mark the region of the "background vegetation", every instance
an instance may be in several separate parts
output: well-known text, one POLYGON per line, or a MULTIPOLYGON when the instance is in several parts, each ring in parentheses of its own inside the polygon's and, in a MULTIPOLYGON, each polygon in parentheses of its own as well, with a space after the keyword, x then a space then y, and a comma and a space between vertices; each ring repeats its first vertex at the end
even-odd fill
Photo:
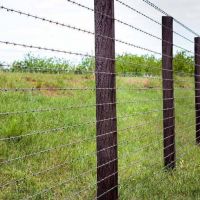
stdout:
MULTIPOLYGON (((37 71, 46 72, 50 70, 54 73, 71 72, 71 73, 80 74, 94 70, 94 59, 90 58, 83 58, 79 64, 73 64, 69 61, 64 59, 52 58, 42 58, 35 56, 31 54, 27 54, 23 60, 16 61, 12 63, 10 67, 12 71, 27 71, 32 72, 37 71)), ((121 74, 129 72, 134 74, 138 76, 145 75, 161 75, 161 60, 151 55, 145 55, 141 56, 129 54, 123 54, 116 57, 117 62, 116 63, 116 71, 121 74)), ((194 64, 193 57, 188 55, 184 52, 177 52, 174 58, 174 70, 180 72, 179 75, 184 75, 180 73, 182 72, 192 74, 194 71, 194 64)))

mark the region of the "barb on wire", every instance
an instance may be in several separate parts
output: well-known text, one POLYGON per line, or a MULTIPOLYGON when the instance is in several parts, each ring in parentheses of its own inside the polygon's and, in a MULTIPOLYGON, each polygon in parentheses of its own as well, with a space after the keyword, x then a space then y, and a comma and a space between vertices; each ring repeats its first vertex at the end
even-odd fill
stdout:
MULTIPOLYGON (((77 178, 77 177, 73 177, 75 178, 71 178, 67 180, 51 187, 47 189, 45 189, 33 195, 26 198, 27 199, 32 199, 32 198, 42 194, 46 193, 52 189, 56 187, 59 187, 65 184, 69 183, 69 180, 71 181, 77 178)), ((106 165, 108 164, 112 164, 110 163, 117 161, 117 158, 116 158, 112 160, 107 162, 107 163, 101 165, 97 167, 97 169, 100 168, 101 168, 106 165)), ((138 153, 145 150, 145 149, 151 145, 152 144, 149 144, 137 150, 136 153, 138 153)), ((115 172, 111 174, 106 177, 106 178, 114 176, 117 172, 115 172)), ((99 183, 103 181, 104 179, 105 181, 105 178, 97 182, 99 183)), ((127 153, 126 152, 123 156, 124 158, 126 154, 127 156, 127 153)), ((94 170, 96 170, 96 168, 95 166, 94 170)), ((91 172, 91 170, 88 171, 91 172)), ((77 176, 79 177, 80 175, 77 176)), ((152 143, 154 143, 153 141, 152 143)), ((157 144, 156 142, 155 144, 157 144)), ((113 145, 112 147, 114 147, 113 145)), ((108 148, 110 148, 109 146, 108 148)))
MULTIPOLYGON (((98 121, 94 120, 89 121, 82 123, 74 125, 68 125, 64 127, 55 128, 46 130, 35 131, 28 133, 16 136, 12 136, 4 138, 0 138, 0 141, 4 141, 17 139, 25 137, 37 135, 42 134, 42 135, 47 134, 53 133, 55 132, 62 131, 69 128, 73 128, 85 125, 89 125, 100 122, 111 120, 115 120, 117 118, 110 118, 106 119, 103 119, 98 121)), ((128 118, 132 117, 139 114, 148 114, 154 112, 160 112, 164 110, 169 110, 174 109, 174 107, 172 108, 168 108, 159 110, 159 109, 152 110, 143 112, 137 112, 130 115, 120 116, 118 117, 119 119, 128 118)), ((132 101, 130 102, 119 102, 104 104, 97 104, 98 106, 105 105, 122 104, 124 105, 126 103, 135 103, 138 101, 132 101)), ((143 100, 144 102, 155 101, 160 101, 161 99, 154 99, 149 100, 143 100)), ((167 98, 163 100, 170 100, 174 98, 172 98, 167 98)), ((187 97, 182 97, 185 98, 189 98, 187 97)), ((94 106, 96 106, 95 104, 94 106)))
MULTIPOLYGON (((148 16, 134 8, 129 5, 125 3, 120 0, 116 0, 116 2, 117 2, 133 11, 139 14, 153 22, 157 24, 162 26, 162 24, 154 19, 148 16)), ((194 43, 195 42, 190 39, 179 33, 175 31, 173 31, 175 34, 184 39, 194 44, 194 43)))
MULTIPOLYGON (((32 199, 32 198, 37 196, 48 192, 52 189, 58 187, 59 187, 68 183, 69 183, 69 179, 66 181, 64 181, 58 184, 54 185, 51 187, 47 189, 45 189, 37 193, 26 198, 27 199, 32 199)), ((133 162, 127 166, 127 165, 122 169, 125 170, 126 170, 129 165, 132 166, 130 165, 134 165, 140 162, 136 161, 138 162, 135 161, 133 162)), ((115 172, 107 176, 106 178, 113 176, 118 173, 118 172, 119 171, 115 172)), ((117 160, 115 159, 114 160, 107 162, 109 163, 114 162, 117 160)), ((108 191, 100 195, 104 196, 105 194, 106 193, 110 191, 109 189, 108 191)), ((166 138, 164 138, 164 140, 170 137, 173 136, 172 134, 171 136, 169 136, 166 138)), ((168 145, 170 146, 168 146, 164 148, 168 148, 173 144, 168 145)), ((100 182, 104 180, 106 179, 102 179, 101 181, 100 179, 100 182)), ((144 150, 144 148, 139 149, 142 150, 140 149, 144 150)), ((75 178, 77 177, 73 178, 73 181, 75 178)), ((147 147, 150 145, 145 146, 147 147)), ((98 166, 101 167, 103 166, 98 166)), ((104 163, 103 165, 105 165, 104 163)), ((140 161, 141 163, 141 160, 140 161)), ((99 199, 99 196, 98 197, 99 199)))
MULTIPOLYGON (((110 58, 99 56, 95 56, 88 54, 74 52, 63 50, 56 49, 52 48, 49 48, 37 46, 24 44, 12 42, 6 41, 1 41, 0 39, 0 43, 7 45, 10 45, 17 46, 25 48, 36 49, 41 50, 54 52, 67 54, 72 55, 87 57, 98 59, 103 59, 111 61, 118 61, 114 58, 110 58)), ((143 47, 130 43, 126 42, 116 39, 116 41, 120 42, 127 45, 131 46, 135 48, 150 52, 155 54, 160 55, 171 58, 172 57, 165 54, 162 54, 159 52, 143 47)), ((129 63, 132 64, 136 64, 132 62, 125 62, 121 60, 121 62, 125 63, 125 64, 129 63)), ((165 70, 169 71, 169 69, 163 69, 161 70, 165 70)), ((156 69, 161 69, 157 67, 156 67, 156 69)), ((171 71, 173 71, 172 69, 171 71)))
MULTIPOLYGON (((141 0, 146 3, 161 13, 167 16, 172 16, 170 15, 166 12, 153 3, 148 0, 141 0)), ((178 20, 174 18, 174 21, 190 32, 194 34, 195 36, 199 37, 200 35, 187 26, 182 23, 178 20)))
MULTIPOLYGON (((57 25, 78 31, 92 35, 95 35, 95 33, 89 30, 84 29, 67 24, 66 24, 49 19, 42 17, 37 16, 32 14, 21 11, 6 7, 2 6, 1 5, 0 9, 6 10, 8 12, 12 12, 29 17, 31 17, 35 19, 40 20, 44 22, 46 22, 57 25)), ((136 30, 154 38, 162 41, 162 39, 161 38, 157 36, 140 29, 134 26, 120 20, 116 19, 115 20, 115 21, 136 30)), ((174 44, 174 46, 188 52, 193 54, 195 52, 193 52, 182 47, 178 45, 174 44)), ((131 46, 133 46, 133 44, 120 40, 116 39, 114 39, 118 42, 131 46)), ((109 37, 101 35, 97 35, 105 38, 109 38, 109 37)), ((113 17, 109 16, 106 15, 106 17, 108 17, 112 18, 113 17)), ((89 10, 94 11, 94 9, 89 9, 88 7, 89 10)), ((101 14, 105 15, 106 14, 101 13, 101 14)), ((115 38, 111 38, 109 39, 113 39, 115 38)), ((79 4, 78 4, 79 6, 81 5, 79 4)), ((83 7, 86 8, 86 6, 83 7)), ((71 2, 70 0, 69 2, 71 2)))
MULTIPOLYGON (((54 88, 51 87, 47 88, 0 88, 0 92, 21 92, 38 91, 88 91, 105 90, 110 90, 127 91, 144 90, 144 91, 147 90, 149 91, 154 90, 173 90, 171 89, 164 89, 160 87, 142 87, 126 88, 122 88, 118 87, 114 88, 81 88, 62 88, 54 88)), ((176 90, 188 90, 193 89, 195 88, 188 87, 184 88, 180 87, 177 87, 176 90)), ((162 79, 165 80, 167 79, 162 79)), ((195 89, 198 90, 200 89, 195 89)), ((168 78, 167 80, 169 80, 168 78)))
MULTIPOLYGON (((45 173, 49 172, 53 170, 58 169, 65 166, 66 165, 76 161, 83 160, 87 157, 96 155, 96 152, 92 152, 92 153, 84 155, 82 158, 82 156, 69 162, 70 161, 66 161, 63 163, 61 163, 57 165, 53 165, 53 166, 36 173, 32 173, 31 176, 38 176, 45 173)), ((0 185, 0 188, 4 188, 12 184, 18 183, 24 180, 25 178, 25 177, 20 179, 14 180, 13 180, 2 185, 0 185)), ((151 143, 147 145, 141 148, 140 148, 136 151, 133 152, 135 153, 139 153, 139 152, 144 150, 152 144, 153 143, 151 143)), ((126 140, 119 143, 118 146, 121 147, 131 142, 126 140)), ((133 138, 134 140, 141 139, 149 135, 146 134, 144 134, 133 138)), ((111 148, 113 148, 117 145, 115 145, 108 147, 103 149, 103 150, 107 150, 111 148)), ((114 160, 108 162, 107 164, 109 164, 117 160, 118 159, 114 159, 114 160)), ((100 135, 96 137, 101 137, 103 136, 101 135, 100 135)), ((126 152, 126 155, 130 154, 128 153, 130 152, 126 152)), ((128 130, 127 129, 123 129, 124 132, 124 130, 128 130)), ((104 134, 103 134, 104 137, 106 135, 104 134)), ((169 128, 171 127, 167 127, 165 128, 169 128)), ((159 131, 157 130, 157 132, 161 132, 159 131)), ((98 151, 101 152, 102 150, 98 151)), ((143 126, 138 127, 139 128, 143 126)), ((122 130, 118 130, 121 131, 122 131, 122 130)), ((170 137, 169 135, 168 137, 170 137)), ((166 137, 165 139, 167 139, 166 137)), ((96 170, 96 167, 95 168, 96 170)))
MULTIPOLYGON (((25 159, 30 157, 39 155, 45 153, 57 150, 58 149, 65 148, 76 143, 77 142, 73 143, 75 142, 72 143, 64 144, 54 147, 36 152, 29 154, 24 155, 20 157, 14 158, 12 158, 8 160, 0 162, 0 165, 11 163, 11 162, 25 159)), ((132 126, 129 127, 124 129, 119 130, 119 131, 123 131, 135 128, 141 126, 147 125, 148 123, 132 126)), ((106 134, 106 135, 115 133, 117 131, 114 131, 110 132, 97 136, 97 137, 101 137, 105 135, 106 134)), ((170 118, 174 118, 174 115, 173 117, 165 118, 162 120, 159 121, 168 120, 170 118)), ((191 114, 189 113, 191 112, 187 113, 185 114, 191 114)), ((81 142, 82 142, 82 140, 78 141, 81 142)), ((109 120, 111 119, 107 119, 105 120, 109 120)), ((151 121, 150 123, 152 123, 151 121)), ((157 120, 156 121, 157 123, 157 120)))

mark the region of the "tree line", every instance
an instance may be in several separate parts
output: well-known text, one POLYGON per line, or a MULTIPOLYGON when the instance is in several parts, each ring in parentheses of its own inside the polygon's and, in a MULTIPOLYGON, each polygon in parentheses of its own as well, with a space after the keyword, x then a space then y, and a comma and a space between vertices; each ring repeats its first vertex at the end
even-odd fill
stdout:
MULTIPOLYGON (((10 66, 5 68, 3 63, 0 62, 0 68, 5 70, 18 71, 18 72, 22 71, 37 72, 35 71, 58 73, 70 73, 81 74, 86 73, 90 71, 94 71, 95 67, 95 59, 87 57, 82 59, 78 64, 74 64, 68 60, 52 57, 50 58, 35 56, 29 53, 21 60, 15 61, 10 66)), ((126 53, 128 54, 118 55, 116 57, 116 72, 122 74, 132 73, 138 76, 146 75, 150 75, 154 76, 161 75, 162 71, 162 60, 152 55, 135 55, 126 53)), ((183 50, 182 52, 177 52, 174 57, 173 61, 174 65, 174 70, 181 75, 185 73, 193 75, 194 71, 194 58, 186 54, 183 50)))

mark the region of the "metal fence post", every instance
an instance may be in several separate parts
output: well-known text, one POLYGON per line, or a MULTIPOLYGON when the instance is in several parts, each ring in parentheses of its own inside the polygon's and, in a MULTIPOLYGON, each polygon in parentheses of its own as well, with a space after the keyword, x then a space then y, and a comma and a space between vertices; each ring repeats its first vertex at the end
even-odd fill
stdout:
POLYGON ((97 137, 97 200, 118 200, 118 171, 117 148, 117 129, 116 106, 116 99, 115 60, 115 40, 110 38, 115 38, 114 13, 114 0, 94 0, 95 16, 95 38, 96 76, 96 117, 97 121, 96 125, 97 137), (110 16, 112 17, 106 17, 106 15, 110 16), (100 14, 104 12, 104 15, 100 14))
POLYGON ((164 163, 165 167, 169 169, 173 169, 175 166, 175 125, 174 98, 173 76, 173 18, 168 16, 163 16, 162 19, 162 67, 163 89, 163 124, 164 146, 164 163))
POLYGON ((200 142, 200 37, 196 37, 195 40, 195 58, 195 70, 194 74, 195 78, 195 103, 196 119, 196 142, 199 146, 200 142))

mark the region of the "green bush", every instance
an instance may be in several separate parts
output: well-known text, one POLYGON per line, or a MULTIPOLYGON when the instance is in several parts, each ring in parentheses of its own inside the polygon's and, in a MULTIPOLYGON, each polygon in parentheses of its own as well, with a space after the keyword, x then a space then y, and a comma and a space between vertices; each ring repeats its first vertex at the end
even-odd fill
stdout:
POLYGON ((188 73, 192 75, 194 72, 194 57, 190 56, 187 55, 186 52, 178 52, 174 58, 174 71, 179 72, 179 75, 184 75, 184 73, 188 73))
POLYGON ((24 59, 25 60, 17 61, 13 62, 12 67, 11 69, 14 71, 31 71, 29 72, 39 71, 43 72, 47 71, 57 72, 68 71, 66 72, 70 71, 72 66, 69 63, 69 62, 63 59, 57 58, 45 58, 35 57, 35 56, 31 54, 27 54, 24 59))
MULTIPOLYGON (((74 65, 67 60, 53 57, 54 58, 43 58, 37 57, 31 54, 27 54, 23 60, 13 62, 11 69, 13 71, 28 71, 33 72, 38 71, 42 72, 63 73, 61 72, 68 73, 83 74, 95 70, 95 62, 94 58, 89 57, 83 58, 79 64, 74 65)), ((155 75, 153 76, 161 75, 162 70, 161 65, 162 67, 162 62, 160 58, 156 58, 155 56, 151 55, 142 55, 125 54, 121 55, 116 55, 116 72, 122 74, 126 75, 130 73, 137 76, 148 75, 155 75)), ((188 56, 186 52, 177 52, 174 58, 174 69, 179 75, 183 75, 185 73, 193 75, 194 71, 194 59, 192 56, 188 56)), ((1 65, 0 63, 0 68, 2 68, 1 65)))

